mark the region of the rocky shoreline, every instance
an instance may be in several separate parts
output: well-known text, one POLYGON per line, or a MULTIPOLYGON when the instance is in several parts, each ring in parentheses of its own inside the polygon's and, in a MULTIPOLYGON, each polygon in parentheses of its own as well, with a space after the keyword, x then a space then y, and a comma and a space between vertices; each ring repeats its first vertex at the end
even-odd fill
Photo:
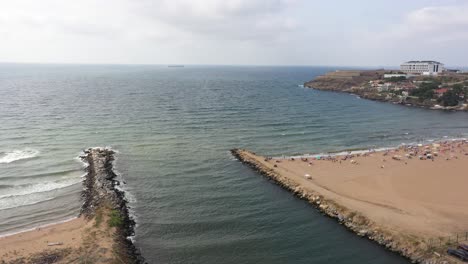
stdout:
POLYGON ((432 104, 428 104, 424 102, 420 102, 417 100, 407 98, 405 101, 401 101, 394 98, 387 99, 385 96, 382 96, 375 93, 368 93, 364 91, 356 89, 349 89, 345 90, 322 88, 313 87, 305 83, 304 87, 317 90, 324 91, 341 93, 345 93, 357 96, 363 99, 369 100, 386 103, 390 103, 403 106, 410 107, 414 107, 427 109, 432 110, 455 111, 468 111, 468 109, 462 109, 455 107, 436 107, 432 104))
POLYGON ((381 93, 375 88, 369 88, 367 84, 371 81, 376 80, 383 80, 384 70, 380 69, 381 70, 365 70, 361 71, 345 70, 333 72, 328 72, 327 74, 315 77, 314 79, 304 83, 304 87, 323 91, 340 92, 352 94, 364 99, 401 105, 411 107, 416 107, 434 110, 455 111, 468 111, 468 107, 456 106, 448 106, 446 107, 438 105, 435 100, 425 100, 421 101, 417 98, 409 96, 405 96, 403 97, 394 95, 392 96, 388 93, 381 93))
POLYGON ((121 183, 116 178, 117 176, 113 170, 113 164, 115 152, 107 148, 91 148, 86 150, 80 158, 89 165, 86 167, 87 173, 83 182, 84 188, 81 195, 84 202, 81 209, 80 215, 89 218, 94 217, 98 209, 104 207, 108 207, 119 212, 122 224, 117 227, 117 231, 114 238, 114 242, 120 258, 125 263, 136 263, 134 264, 146 263, 140 252, 131 239, 135 233, 135 222, 129 213, 128 201, 126 200, 124 191, 117 188, 121 183))
POLYGON ((414 243, 411 237, 405 237, 396 235, 382 227, 378 226, 367 218, 357 212, 352 211, 333 201, 328 199, 319 193, 305 190, 298 184, 286 177, 262 164, 248 155, 255 155, 255 153, 240 149, 232 149, 231 154, 245 165, 247 165, 276 184, 289 191, 299 198, 305 200, 325 215, 334 219, 351 231, 362 237, 365 237, 408 259, 414 263, 432 264, 447 263, 452 263, 450 260, 435 253, 422 243, 414 243))

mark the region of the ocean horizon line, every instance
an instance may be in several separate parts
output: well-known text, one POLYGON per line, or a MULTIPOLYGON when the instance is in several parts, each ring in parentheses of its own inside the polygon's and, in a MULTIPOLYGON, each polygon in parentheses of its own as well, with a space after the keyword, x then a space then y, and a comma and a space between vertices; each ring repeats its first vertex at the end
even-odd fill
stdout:
MULTIPOLYGON (((328 64, 330 65, 312 64, 227 64, 205 63, 207 64, 201 63, 202 64, 194 63, 105 63, 107 62, 99 63, 75 62, 23 62, 1 61, 0 65, 60 65, 83 66, 149 66, 160 66, 164 67, 176 65, 178 66, 203 67, 221 66, 222 67, 299 67, 336 68, 342 68, 371 69, 381 68, 396 69, 400 66, 396 65, 336 65, 328 64)), ((468 66, 460 66, 463 67, 468 67, 468 66)))

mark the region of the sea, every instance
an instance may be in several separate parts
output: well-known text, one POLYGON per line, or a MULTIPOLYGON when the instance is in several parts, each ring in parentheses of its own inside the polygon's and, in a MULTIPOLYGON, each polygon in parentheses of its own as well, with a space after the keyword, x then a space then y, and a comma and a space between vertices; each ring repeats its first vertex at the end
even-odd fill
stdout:
POLYGON ((261 176, 232 157, 229 150, 233 148, 245 148, 261 154, 275 156, 335 152, 351 149, 378 148, 468 137, 468 113, 437 111, 365 100, 353 95, 304 88, 302 84, 316 76, 340 67, 228 66, 187 65, 183 68, 160 65, 0 64, 0 236, 76 217, 82 203, 80 195, 85 167, 78 157, 83 149, 98 146, 109 147, 117 151, 115 169, 125 183, 124 188, 137 224, 134 241, 149 263, 404 263, 409 261, 366 239, 358 237, 333 220, 324 216, 311 206, 261 176))

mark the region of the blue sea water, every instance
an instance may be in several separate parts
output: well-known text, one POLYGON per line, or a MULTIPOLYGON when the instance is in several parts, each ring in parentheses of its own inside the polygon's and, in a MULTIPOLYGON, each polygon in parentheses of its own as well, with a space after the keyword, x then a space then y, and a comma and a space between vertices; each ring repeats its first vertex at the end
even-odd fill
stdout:
POLYGON ((385 147, 437 139, 466 137, 468 133, 468 113, 433 111, 364 100, 352 95, 320 91, 304 88, 298 85, 334 68, 312 67, 187 66, 182 68, 136 65, 54 65, 0 64, 0 235, 77 216, 80 206, 81 177, 84 173, 83 166, 77 158, 81 150, 93 146, 109 146, 119 151, 115 167, 125 182, 137 223, 136 243, 149 263, 407 263, 407 261, 362 238, 357 237, 332 220, 323 216, 312 207, 268 181, 234 159, 229 153, 230 148, 245 148, 267 155, 331 152, 353 148, 385 147))

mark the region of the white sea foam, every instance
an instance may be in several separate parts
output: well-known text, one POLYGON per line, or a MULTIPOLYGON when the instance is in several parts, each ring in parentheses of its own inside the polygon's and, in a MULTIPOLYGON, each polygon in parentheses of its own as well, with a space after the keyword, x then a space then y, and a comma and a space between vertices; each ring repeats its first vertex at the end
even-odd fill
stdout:
MULTIPOLYGON (((129 216, 129 218, 135 221, 135 232, 138 225, 138 218, 134 208, 130 205, 138 203, 136 198, 130 191, 127 187, 122 173, 118 170, 117 166, 118 156, 117 156, 120 152, 117 150, 111 148, 113 147, 107 147, 105 148, 113 150, 115 154, 114 158, 112 162, 113 171, 117 176, 115 180, 118 180, 121 184, 114 187, 124 193, 124 199, 128 202, 127 205, 128 212, 129 216)), ((127 237, 132 243, 135 243, 135 240, 136 232, 135 235, 127 237)))
POLYGON ((84 168, 88 167, 89 164, 80 157, 85 154, 82 151, 78 156, 74 158, 74 160, 80 163, 82 168, 84 168))
MULTIPOLYGON (((130 203, 136 203, 137 201, 136 197, 130 192, 128 188, 126 188, 126 184, 122 173, 118 170, 117 166, 118 156, 116 155, 115 154, 113 162, 112 160, 113 172, 117 175, 116 180, 120 181, 120 185, 116 186, 117 189, 124 192, 125 199, 130 203)), ((112 149, 111 147, 107 147, 105 148, 111 149, 117 154, 119 154, 118 150, 112 149)))
POLYGON ((0 197, 0 210, 10 209, 23 206, 35 204, 46 201, 51 200, 59 195, 64 194, 60 190, 71 186, 77 184, 81 183, 82 179, 80 178, 72 178, 64 180, 44 183, 24 185, 19 185, 8 188, 2 190, 2 194, 0 197))
POLYGON ((38 150, 26 148, 27 149, 19 150, 15 150, 3 153, 4 154, 0 156, 0 163, 9 163, 20 160, 33 158, 39 155, 40 152, 38 150))
POLYGON ((21 185, 13 186, 9 188, 2 190, 2 195, 0 195, 0 201, 5 198, 21 196, 52 191, 56 189, 60 189, 74 185, 79 183, 83 180, 80 178, 70 178, 64 180, 49 182, 33 184, 21 185))
POLYGON ((52 200, 56 197, 39 198, 37 197, 34 198, 30 199, 25 199, 18 201, 8 201, 11 199, 0 200, 0 211, 3 210, 15 208, 23 206, 33 205, 52 200))

